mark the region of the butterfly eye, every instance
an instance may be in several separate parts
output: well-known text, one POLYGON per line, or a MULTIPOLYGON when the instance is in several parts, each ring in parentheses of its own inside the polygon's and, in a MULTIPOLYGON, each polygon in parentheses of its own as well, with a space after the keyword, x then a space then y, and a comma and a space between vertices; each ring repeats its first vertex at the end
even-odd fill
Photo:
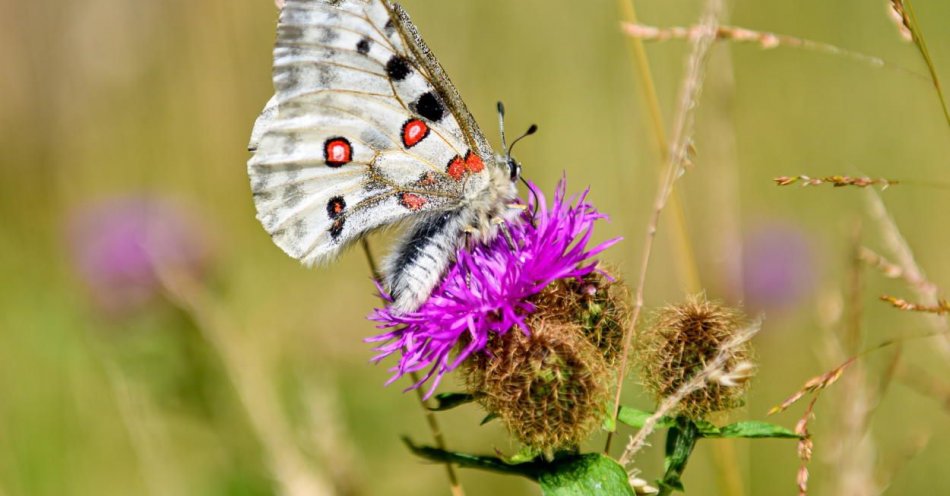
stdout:
POLYGON ((513 182, 518 180, 521 175, 521 167, 519 163, 515 160, 513 158, 509 158, 508 163, 509 168, 510 172, 510 178, 513 182))

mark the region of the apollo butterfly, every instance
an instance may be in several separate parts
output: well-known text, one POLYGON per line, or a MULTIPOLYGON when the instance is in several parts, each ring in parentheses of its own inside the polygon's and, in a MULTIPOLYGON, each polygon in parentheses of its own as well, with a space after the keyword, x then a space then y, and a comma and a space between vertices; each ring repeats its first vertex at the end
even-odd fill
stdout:
POLYGON ((384 263, 384 282, 396 309, 408 311, 417 308, 437 285, 456 252, 466 240, 487 241, 498 235, 501 220, 515 220, 519 211, 513 205, 521 167, 509 155, 495 153, 441 67, 402 8, 388 0, 287 0, 281 12, 274 55, 273 80, 276 92, 253 127, 250 149, 255 153, 247 165, 258 218, 278 246, 307 265, 333 259, 341 249, 375 229, 401 221, 408 227, 384 263))

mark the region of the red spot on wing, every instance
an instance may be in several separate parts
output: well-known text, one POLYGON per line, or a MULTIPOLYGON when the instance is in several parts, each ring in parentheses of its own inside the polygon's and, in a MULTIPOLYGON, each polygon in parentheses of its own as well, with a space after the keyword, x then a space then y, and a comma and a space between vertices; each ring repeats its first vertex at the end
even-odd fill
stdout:
POLYGON ((484 170, 484 164, 481 158, 477 155, 469 151, 465 159, 465 165, 467 170, 473 173, 478 173, 484 170))
POLYGON ((465 161, 461 157, 457 156, 451 160, 447 166, 446 173, 455 180, 458 181, 462 179, 467 171, 467 167, 465 161))
POLYGON ((340 167, 352 161, 352 147, 350 143, 346 138, 339 137, 329 139, 325 142, 324 149, 324 154, 326 165, 332 167, 340 167))
POLYGON ((420 179, 419 184, 423 186, 430 186, 436 183, 436 176, 432 172, 428 172, 420 179))
POLYGON ((429 135, 430 129, 424 122, 418 119, 410 119, 403 124, 402 131, 402 139, 403 143, 406 148, 411 148, 419 143, 429 135))
POLYGON ((400 203, 406 208, 412 211, 417 211, 421 209, 428 203, 427 199, 421 196, 409 193, 401 193, 400 198, 400 203))

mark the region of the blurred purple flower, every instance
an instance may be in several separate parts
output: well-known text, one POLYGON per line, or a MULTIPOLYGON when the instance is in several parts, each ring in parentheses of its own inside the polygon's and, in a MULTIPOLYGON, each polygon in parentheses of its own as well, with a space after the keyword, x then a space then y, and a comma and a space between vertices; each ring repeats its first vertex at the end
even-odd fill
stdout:
POLYGON ((743 281, 746 305, 752 310, 780 310, 794 307, 805 297, 814 286, 816 262, 807 235, 797 226, 775 222, 756 227, 745 237, 743 252, 743 281))
POLYGON ((154 298, 160 291, 157 267, 184 272, 199 278, 205 271, 209 254, 209 244, 203 228, 183 207, 169 200, 145 196, 112 198, 81 206, 71 216, 68 223, 68 233, 72 257, 78 273, 89 288, 93 299, 99 308, 110 314, 120 314, 138 310, 154 298))
POLYGON ((522 332, 528 332, 524 318, 536 309, 530 299, 553 281, 564 278, 580 278, 595 270, 597 263, 592 258, 617 242, 619 238, 602 243, 592 248, 587 247, 596 220, 607 218, 586 201, 588 191, 565 200, 566 180, 562 179, 557 188, 552 207, 548 209, 544 196, 534 184, 528 185, 537 197, 538 212, 532 223, 531 214, 535 207, 535 199, 530 200, 521 222, 507 223, 515 247, 511 247, 503 235, 489 243, 457 251, 457 261, 450 268, 442 282, 423 305, 415 312, 401 313, 388 307, 375 310, 369 318, 380 323, 377 327, 392 331, 366 340, 385 343, 376 348, 375 362, 398 352, 403 353, 388 385, 408 373, 428 369, 428 373, 409 389, 417 388, 432 378, 427 397, 433 393, 445 373, 452 371, 471 355, 484 349, 491 333, 504 334, 517 325, 522 332), (458 353, 452 358, 452 351, 458 347, 458 353))

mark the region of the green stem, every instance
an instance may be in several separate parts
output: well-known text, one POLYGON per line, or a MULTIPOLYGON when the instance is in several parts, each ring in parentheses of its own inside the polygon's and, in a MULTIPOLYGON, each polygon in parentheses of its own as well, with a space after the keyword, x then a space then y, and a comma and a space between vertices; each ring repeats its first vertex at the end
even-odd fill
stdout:
POLYGON ((701 437, 697 425, 690 419, 683 417, 677 417, 675 426, 669 429, 666 440, 666 448, 665 473, 663 478, 660 482, 660 490, 657 496, 668 496, 675 490, 684 491, 681 478, 689 458, 696 444, 697 440, 701 437))

